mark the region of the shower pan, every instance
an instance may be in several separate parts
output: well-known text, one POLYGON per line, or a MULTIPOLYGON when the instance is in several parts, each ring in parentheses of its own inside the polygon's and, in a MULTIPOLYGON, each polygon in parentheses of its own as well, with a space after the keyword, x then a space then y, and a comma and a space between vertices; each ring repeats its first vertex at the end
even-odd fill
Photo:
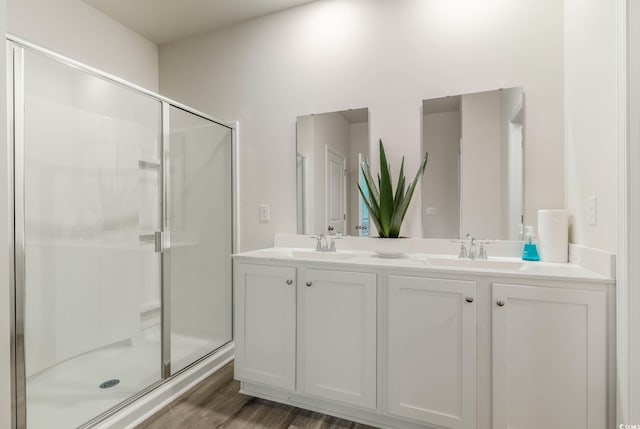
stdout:
POLYGON ((220 122, 192 109, 18 39, 10 38, 9 51, 10 96, 14 102, 8 118, 13 139, 14 281, 13 355, 15 410, 14 427, 21 429, 88 427, 164 383, 232 340, 231 254, 233 250, 233 166, 234 126, 220 122))

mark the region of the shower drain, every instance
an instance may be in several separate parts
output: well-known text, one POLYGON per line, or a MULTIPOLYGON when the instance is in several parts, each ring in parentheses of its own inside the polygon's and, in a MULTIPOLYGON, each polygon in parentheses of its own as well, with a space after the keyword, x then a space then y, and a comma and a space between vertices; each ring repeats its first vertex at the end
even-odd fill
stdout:
POLYGON ((112 380, 108 380, 100 384, 99 387, 102 389, 106 389, 111 388, 119 384, 120 382, 120 380, 116 379, 110 379, 112 380))

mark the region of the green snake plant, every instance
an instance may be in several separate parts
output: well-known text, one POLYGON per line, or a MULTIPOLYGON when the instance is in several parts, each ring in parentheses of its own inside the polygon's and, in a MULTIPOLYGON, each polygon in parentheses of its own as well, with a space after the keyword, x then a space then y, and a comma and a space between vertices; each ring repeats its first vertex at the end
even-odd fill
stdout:
POLYGON ((381 238, 397 238, 400 233, 400 229, 416 187, 425 170, 428 158, 428 153, 426 153, 413 181, 407 187, 404 172, 404 156, 402 160, 397 185, 394 192, 391 175, 382 140, 379 141, 380 160, 380 174, 378 174, 378 187, 374 182, 367 159, 362 161, 361 169, 369 192, 364 191, 358 182, 357 186, 369 212, 369 214, 377 229, 381 238))

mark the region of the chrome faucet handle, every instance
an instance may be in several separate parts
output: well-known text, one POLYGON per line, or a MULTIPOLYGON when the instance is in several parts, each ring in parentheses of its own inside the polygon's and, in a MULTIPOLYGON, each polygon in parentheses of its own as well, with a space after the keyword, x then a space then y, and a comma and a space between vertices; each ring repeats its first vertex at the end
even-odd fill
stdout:
POLYGON ((342 233, 339 232, 335 235, 331 236, 331 241, 330 246, 328 251, 331 252, 337 252, 335 240, 343 239, 344 238, 342 234, 342 233))
POLYGON ((460 251, 458 258, 460 259, 464 259, 467 258, 467 250, 464 242, 462 242, 461 241, 460 246, 461 244, 460 251))
POLYGON ((309 238, 318 240, 317 241, 316 244, 316 251, 322 251, 322 240, 324 239, 324 235, 322 234, 318 235, 319 236, 313 235, 309 237, 309 238))
POLYGON ((465 244, 465 240, 459 239, 454 239, 450 242, 460 244, 460 252, 458 256, 459 259, 463 259, 467 258, 467 250, 465 244))
POLYGON ((478 256, 477 258, 481 260, 487 260, 488 258, 485 247, 485 243, 481 241, 478 256))
POLYGON ((328 233, 328 235, 333 235, 335 230, 335 227, 330 225, 327 227, 328 233))
POLYGON ((484 260, 488 260, 488 255, 486 249, 486 245, 494 244, 493 243, 493 241, 489 240, 480 240, 479 243, 480 243, 480 247, 478 255, 478 259, 484 260))

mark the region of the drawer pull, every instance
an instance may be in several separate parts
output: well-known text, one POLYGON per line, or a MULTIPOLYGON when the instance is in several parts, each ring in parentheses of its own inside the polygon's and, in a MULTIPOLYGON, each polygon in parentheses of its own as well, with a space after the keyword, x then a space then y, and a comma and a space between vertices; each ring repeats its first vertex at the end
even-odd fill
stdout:
POLYGON ((288 285, 292 285, 293 281, 294 280, 289 279, 287 281, 286 279, 286 284, 288 285))
POLYGON ((307 281, 306 284, 307 288, 308 287, 312 286, 312 282, 311 281, 307 281))
POLYGON ((499 307, 503 307, 505 305, 505 301, 503 300, 499 300, 498 299, 497 304, 499 307))
POLYGON ((467 296, 465 299, 467 303, 472 303, 474 300, 474 298, 470 296, 467 296))

